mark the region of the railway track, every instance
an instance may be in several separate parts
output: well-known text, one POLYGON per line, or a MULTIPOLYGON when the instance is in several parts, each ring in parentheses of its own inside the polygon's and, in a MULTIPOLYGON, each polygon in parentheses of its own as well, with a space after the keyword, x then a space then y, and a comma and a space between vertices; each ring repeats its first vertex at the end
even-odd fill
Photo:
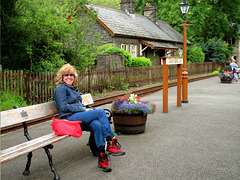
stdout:
MULTIPOLYGON (((152 87, 142 89, 140 90, 133 90, 132 93, 137 94, 139 96, 145 96, 145 95, 153 93, 163 89, 163 86, 161 85, 157 85, 152 87)), ((120 96, 125 95, 125 93, 120 93, 116 95, 115 95, 100 99, 94 100, 94 104, 93 107, 96 107, 111 103, 113 100, 120 96)), ((218 75, 205 75, 203 76, 197 77, 193 77, 188 79, 188 82, 192 82, 209 78, 216 76, 218 75)), ((168 83, 168 87, 170 87, 177 86, 177 82, 176 80, 168 83)))
MULTIPOLYGON (((93 103, 92 107, 97 107, 111 103, 114 100, 118 97, 123 95, 126 93, 118 93, 120 94, 111 95, 107 97, 101 98, 94 100, 94 105, 93 103)), ((153 93, 163 89, 163 86, 161 85, 157 85, 155 86, 154 86, 138 90, 132 91, 132 93, 136 94, 139 96, 145 96, 145 95, 153 93)), ((194 77, 189 77, 188 82, 192 82, 217 76, 218 75, 202 75, 204 76, 194 77)), ((21 125, 9 127, 5 129, 1 129, 1 134, 5 134, 16 130, 18 129, 22 129, 23 126, 20 124, 21 125)), ((48 118, 36 120, 29 123, 28 126, 34 125, 45 122, 51 120, 51 117, 48 118)), ((172 87, 177 85, 177 81, 175 80, 176 81, 169 82, 168 87, 172 87)))

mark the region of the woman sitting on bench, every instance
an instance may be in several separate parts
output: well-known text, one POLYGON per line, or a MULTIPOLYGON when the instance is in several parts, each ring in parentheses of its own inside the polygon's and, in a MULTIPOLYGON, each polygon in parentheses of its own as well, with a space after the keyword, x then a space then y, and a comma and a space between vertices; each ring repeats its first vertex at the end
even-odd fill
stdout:
POLYGON ((85 123, 88 130, 93 132, 98 152, 98 161, 99 167, 101 167, 104 172, 110 172, 111 170, 110 166, 108 162, 108 156, 105 152, 105 143, 107 140, 107 147, 106 151, 110 154, 120 156, 126 153, 120 149, 120 145, 116 138, 111 137, 112 132, 110 124, 106 114, 104 110, 100 109, 91 110, 86 108, 82 103, 82 99, 81 94, 78 90, 77 86, 78 82, 78 75, 75 67, 68 64, 66 64, 61 67, 57 73, 57 78, 56 76, 55 82, 57 86, 54 92, 54 99, 56 106, 58 110, 59 116, 62 119, 66 119, 72 121, 81 121, 85 123))

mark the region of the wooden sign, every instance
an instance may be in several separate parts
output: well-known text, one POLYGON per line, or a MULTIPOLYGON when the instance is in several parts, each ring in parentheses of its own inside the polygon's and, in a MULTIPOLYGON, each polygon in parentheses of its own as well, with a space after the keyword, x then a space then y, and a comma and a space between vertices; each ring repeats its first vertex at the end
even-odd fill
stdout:
MULTIPOLYGON (((183 64, 183 57, 166 57, 166 65, 170 65, 183 64)), ((162 62, 161 64, 163 64, 162 62)))

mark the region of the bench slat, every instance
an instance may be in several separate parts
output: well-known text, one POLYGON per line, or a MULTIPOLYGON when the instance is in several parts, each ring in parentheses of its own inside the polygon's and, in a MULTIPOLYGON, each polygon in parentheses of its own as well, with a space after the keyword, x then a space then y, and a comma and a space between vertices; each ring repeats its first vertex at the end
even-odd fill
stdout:
MULTIPOLYGON (((56 115, 58 112, 56 108, 55 103, 54 101, 51 102, 43 103, 35 105, 23 107, 21 108, 4 111, 1 112, 1 128, 3 128, 25 122, 38 119, 41 118, 48 117, 54 115, 56 115)), ((90 105, 94 103, 91 94, 85 94, 83 95, 82 96, 82 103, 85 105, 90 105)))
POLYGON ((52 101, 53 102, 49 102, 31 106, 23 107, 21 108, 4 111, 1 112, 1 128, 7 127, 13 125, 20 123, 29 121, 45 117, 54 115, 58 113, 54 102, 52 101))
POLYGON ((52 136, 57 136, 52 133, 51 134, 45 135, 41 137, 34 139, 30 141, 25 142, 23 143, 9 148, 1 151, 2 153, 2 155, 7 156, 10 154, 14 153, 15 151, 19 151, 23 149, 26 149, 30 147, 34 144, 36 144, 40 142, 43 142, 47 140, 52 138, 52 136))
POLYGON ((48 145, 59 141, 68 137, 70 136, 68 135, 60 136, 56 135, 53 133, 46 135, 26 142, 12 147, 1 151, 1 163, 4 163, 10 160, 21 156, 29 153, 30 152, 34 151, 48 145))
MULTIPOLYGON (((29 106, 5 111, 1 111, 1 128, 7 128, 7 127, 21 123, 48 117, 53 116, 58 114, 58 112, 54 101, 50 102, 29 106)), ((70 136, 68 135, 60 136, 56 135, 53 133, 46 135, 20 144, 1 151, 1 163, 4 163, 10 160, 24 155, 41 148, 59 141, 68 137, 70 136)), ((82 96, 82 103, 85 105, 90 105, 94 103, 91 94, 85 94, 83 95, 82 96)))

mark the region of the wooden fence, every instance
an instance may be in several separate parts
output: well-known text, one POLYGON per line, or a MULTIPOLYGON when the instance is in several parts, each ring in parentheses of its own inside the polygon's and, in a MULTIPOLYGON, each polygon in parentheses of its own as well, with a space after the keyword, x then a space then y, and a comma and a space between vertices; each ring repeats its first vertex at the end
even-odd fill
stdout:
MULTIPOLYGON (((85 71, 78 71, 78 86, 79 90, 83 93, 103 92, 105 90, 110 90, 123 89, 129 86, 139 86, 151 83, 157 83, 162 81, 162 66, 155 66, 151 67, 143 67, 123 68, 114 70, 106 69, 108 70, 85 71)), ((25 98, 29 104, 33 104, 40 103, 52 100, 53 94, 55 87, 54 78, 56 74, 51 72, 37 73, 30 73, 22 71, 17 70, 2 70, 0 73, 0 77, 1 81, 0 86, 1 91, 14 91, 19 92, 20 96, 25 98)), ((209 73, 217 69, 218 65, 217 63, 207 62, 209 63, 191 63, 187 65, 189 76, 201 74, 209 73)), ((177 75, 177 67, 173 65, 169 67, 169 79, 176 79, 177 75)))

